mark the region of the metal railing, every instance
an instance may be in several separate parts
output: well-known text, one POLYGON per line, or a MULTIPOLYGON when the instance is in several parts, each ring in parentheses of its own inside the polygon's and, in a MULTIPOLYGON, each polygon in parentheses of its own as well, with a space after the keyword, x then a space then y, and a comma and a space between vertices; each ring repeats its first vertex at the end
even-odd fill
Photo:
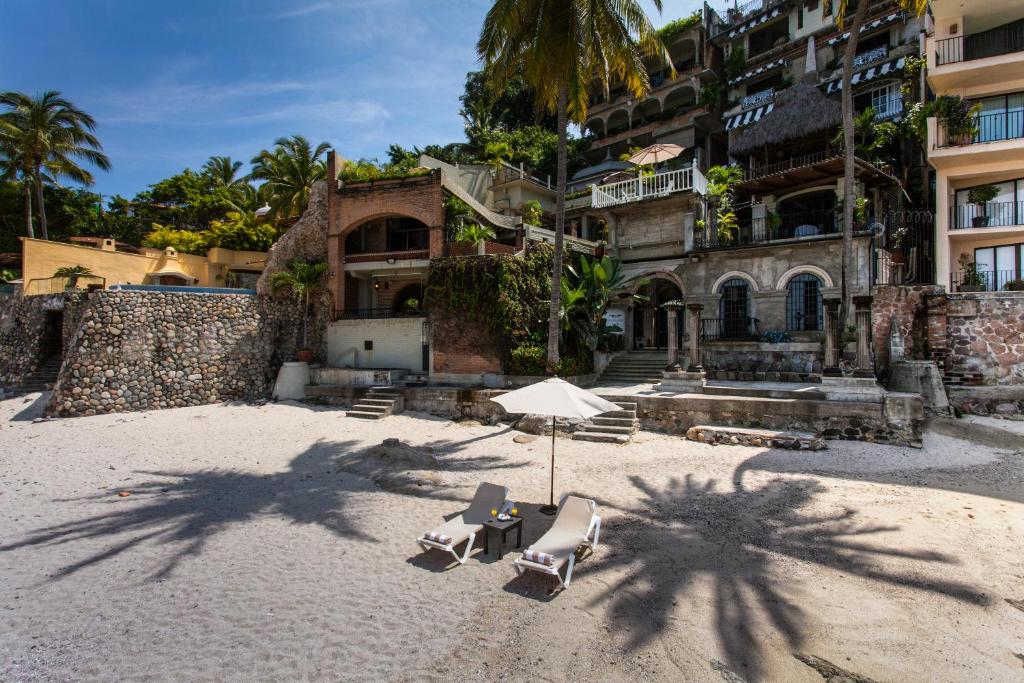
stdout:
POLYGON ((360 253, 346 254, 344 257, 344 263, 361 263, 404 260, 416 260, 429 259, 429 250, 425 249, 413 249, 411 250, 394 251, 370 253, 360 253))
POLYGON ((341 319, 375 319, 398 318, 406 318, 425 317, 426 313, 422 311, 395 311, 390 308, 361 308, 357 309, 347 309, 341 313, 341 319))
POLYGON ((105 278, 99 276, 82 274, 73 276, 56 276, 48 278, 34 279, 28 281, 24 287, 24 295, 54 294, 63 292, 67 290, 98 288, 102 289, 105 285, 105 278))
POLYGON ((729 8, 725 12, 726 17, 722 17, 712 9, 711 32, 712 38, 728 30, 736 24, 741 23, 754 15, 771 9, 777 5, 782 4, 786 0, 748 0, 748 2, 729 8))
POLYGON ((1024 110, 1014 110, 1001 112, 983 113, 972 117, 974 129, 973 134, 959 135, 950 135, 947 131, 946 126, 940 123, 937 130, 938 138, 936 142, 937 147, 962 146, 966 145, 1001 141, 1024 138, 1024 110))
POLYGON ((953 289, 957 291, 997 291, 1006 290, 1022 282, 1021 273, 1015 270, 967 271, 962 270, 951 273, 951 284, 953 289))
POLYGON ((747 341, 759 339, 760 335, 758 324, 759 319, 744 316, 742 317, 712 318, 705 318, 700 320, 700 341, 747 341))
POLYGON ((964 204, 951 207, 950 229, 956 230, 969 228, 1018 226, 1024 224, 1024 201, 1017 202, 991 202, 983 205, 973 204, 964 204))
POLYGON ((693 191, 703 195, 707 193, 707 182, 699 168, 692 166, 686 168, 663 172, 599 186, 592 186, 592 207, 600 208, 628 203, 645 199, 663 197, 680 192, 693 191))
POLYGON ((745 111, 774 101, 776 93, 774 86, 748 95, 741 99, 740 104, 741 110, 745 111))
POLYGON ((855 68, 861 67, 883 59, 888 56, 888 46, 882 45, 855 56, 853 64, 855 68))
POLYGON ((819 210, 804 212, 787 212, 764 217, 753 218, 732 230, 720 230, 716 232, 697 232, 694 237, 694 248, 699 250, 741 247, 778 241, 811 238, 842 233, 842 216, 834 210, 819 210))
POLYGON ((1017 21, 982 32, 949 38, 936 41, 936 65, 940 66, 1024 51, 1024 20, 1017 21))
POLYGON ((843 158, 841 154, 831 150, 827 150, 810 154, 791 158, 778 162, 752 167, 744 172, 744 180, 749 181, 804 167, 837 158, 843 158))

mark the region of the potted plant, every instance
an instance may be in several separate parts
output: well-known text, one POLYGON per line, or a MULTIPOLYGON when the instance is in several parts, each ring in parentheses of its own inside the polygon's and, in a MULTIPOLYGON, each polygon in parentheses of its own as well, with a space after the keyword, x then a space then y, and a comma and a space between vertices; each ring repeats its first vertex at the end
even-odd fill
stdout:
POLYGON ((297 259, 290 263, 287 269, 274 274, 271 281, 273 291, 278 291, 285 288, 290 289, 300 307, 301 315, 301 345, 296 351, 296 360, 307 363, 313 361, 316 353, 308 346, 307 325, 310 297, 322 289, 324 277, 328 270, 328 264, 321 262, 309 262, 297 259))
POLYGON ((961 292, 981 292, 986 291, 986 281, 983 275, 978 271, 976 262, 968 261, 962 255, 960 262, 963 274, 958 289, 961 292))
POLYGON ((1003 287, 1004 291, 1024 291, 1024 280, 1020 279, 1017 279, 1006 282, 1003 287))
POLYGON ((998 194, 998 188, 991 184, 984 184, 970 189, 967 196, 969 202, 979 207, 980 213, 972 218, 972 223, 973 227, 989 227, 990 218, 987 214, 987 204, 993 200, 998 194))

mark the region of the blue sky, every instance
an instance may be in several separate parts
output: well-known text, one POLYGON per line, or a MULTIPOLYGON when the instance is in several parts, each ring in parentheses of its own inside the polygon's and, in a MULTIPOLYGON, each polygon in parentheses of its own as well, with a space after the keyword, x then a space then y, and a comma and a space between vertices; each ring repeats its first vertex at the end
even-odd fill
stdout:
MULTIPOLYGON (((186 167, 199 167, 210 155, 227 155, 246 162, 278 137, 300 132, 315 142, 328 141, 344 158, 382 157, 392 141, 407 146, 463 140, 458 100, 467 70, 478 68, 474 49, 478 31, 491 0, 181 0, 170 2, 97 0, 40 0, 6 3, 0 33, 0 89, 33 92, 57 89, 97 119, 99 136, 114 166, 110 173, 97 173, 96 192, 129 196, 186 167)), ((699 0, 664 0, 664 15, 652 17, 657 25, 694 11, 699 0)))

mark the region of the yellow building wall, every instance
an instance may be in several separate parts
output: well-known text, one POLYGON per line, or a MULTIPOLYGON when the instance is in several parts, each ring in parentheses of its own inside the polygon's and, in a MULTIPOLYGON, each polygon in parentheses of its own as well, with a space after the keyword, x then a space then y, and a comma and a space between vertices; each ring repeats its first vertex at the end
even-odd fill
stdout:
MULTIPOLYGON (((95 275, 105 278, 107 287, 117 284, 150 284, 148 276, 174 262, 161 250, 144 248, 142 254, 134 254, 72 244, 35 239, 23 238, 23 279, 26 284, 33 280, 51 278, 60 267, 85 266, 95 275)), ((181 271, 196 279, 196 286, 215 287, 226 287, 225 276, 230 269, 241 270, 262 271, 267 257, 263 252, 241 251, 213 248, 204 256, 177 253, 177 264, 181 271)))

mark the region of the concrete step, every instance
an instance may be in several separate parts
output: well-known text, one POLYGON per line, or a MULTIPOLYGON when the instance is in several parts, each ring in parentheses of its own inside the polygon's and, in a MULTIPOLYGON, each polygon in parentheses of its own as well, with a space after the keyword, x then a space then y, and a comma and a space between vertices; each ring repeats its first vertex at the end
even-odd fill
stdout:
POLYGON ((635 411, 638 404, 634 401, 622 401, 612 400, 611 402, 619 406, 620 409, 624 410, 635 411))
POLYGON ((634 425, 625 425, 627 426, 585 424, 582 428, 582 431, 587 432, 622 434, 631 435, 635 430, 634 425))
POLYGON ((629 435, 618 433, 583 431, 578 431, 573 433, 572 440, 582 441, 604 443, 613 443, 624 444, 630 441, 629 435))
POLYGON ((384 406, 368 404, 363 402, 353 405, 353 410, 364 412, 370 412, 388 415, 390 406, 384 406))
POLYGON ((636 422, 635 417, 610 417, 604 414, 602 415, 596 416, 589 421, 594 425, 624 427, 633 428, 636 422))
POLYGON ((636 418, 636 412, 634 408, 619 410, 609 411, 598 416, 599 418, 620 419, 627 419, 632 420, 636 418))
POLYGON ((375 405, 385 407, 393 407, 397 399, 385 398, 376 398, 376 395, 369 395, 361 400, 361 404, 370 405, 375 405))
POLYGON ((355 418, 375 420, 381 419, 387 416, 383 413, 369 412, 354 409, 346 411, 346 416, 355 418))
POLYGON ((696 425, 687 430, 686 439, 716 445, 742 445, 763 448, 779 448, 799 450, 822 450, 826 448, 824 439, 808 432, 793 432, 711 425, 696 425))
POLYGON ((708 395, 733 396, 760 398, 794 399, 811 400, 826 400, 826 395, 821 391, 816 389, 800 390, 790 390, 781 388, 765 387, 749 387, 719 386, 710 384, 704 387, 703 393, 708 395))

